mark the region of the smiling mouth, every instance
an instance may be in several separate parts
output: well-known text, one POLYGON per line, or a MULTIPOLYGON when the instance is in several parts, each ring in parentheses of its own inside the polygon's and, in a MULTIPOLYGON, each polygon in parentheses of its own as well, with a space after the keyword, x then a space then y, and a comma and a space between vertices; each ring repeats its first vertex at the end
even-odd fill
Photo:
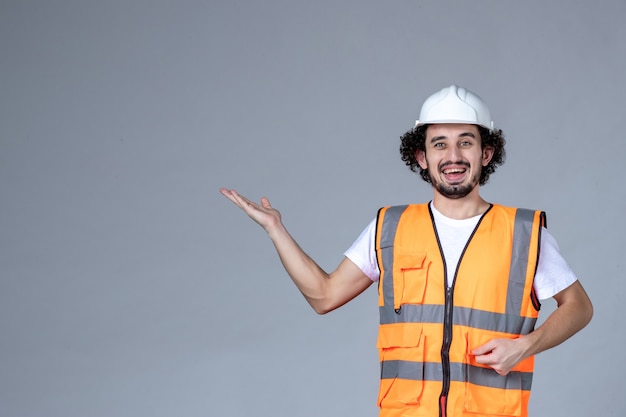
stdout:
POLYGON ((458 174, 466 172, 466 168, 448 168, 450 169, 446 169, 442 170, 442 173, 446 175, 451 174, 458 174))
POLYGON ((441 172, 445 182, 452 186, 461 185, 466 179, 469 168, 465 166, 449 166, 450 164, 446 167, 442 167, 441 172))

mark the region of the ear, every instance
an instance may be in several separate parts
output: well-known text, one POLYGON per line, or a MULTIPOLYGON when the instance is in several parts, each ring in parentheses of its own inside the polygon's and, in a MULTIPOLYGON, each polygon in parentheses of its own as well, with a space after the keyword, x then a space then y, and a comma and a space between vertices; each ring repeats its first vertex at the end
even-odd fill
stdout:
POLYGON ((416 159, 419 165, 422 169, 427 169, 428 167, 426 160, 425 151, 419 150, 417 150, 415 154, 416 159))
POLYGON ((494 154, 494 149, 491 147, 485 147, 482 152, 482 166, 487 166, 488 164, 491 160, 494 154))

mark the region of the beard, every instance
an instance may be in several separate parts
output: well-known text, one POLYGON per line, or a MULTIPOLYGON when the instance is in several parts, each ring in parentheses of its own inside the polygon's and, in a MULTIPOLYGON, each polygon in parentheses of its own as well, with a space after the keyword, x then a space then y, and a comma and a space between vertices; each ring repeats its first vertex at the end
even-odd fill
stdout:
MULTIPOLYGON (((464 184, 447 184, 442 181, 440 181, 432 175, 431 171, 429 170, 429 175, 430 181, 434 188, 442 195, 447 198, 454 199, 458 199, 466 197, 479 183, 481 172, 479 171, 470 178, 470 181, 464 184)), ((449 164, 444 164, 439 167, 439 172, 442 172, 444 167, 449 164)), ((461 163, 459 164, 464 165, 469 169, 469 163, 461 163)))
POLYGON ((438 192, 445 197, 452 199, 459 199, 464 197, 468 195, 476 186, 472 184, 456 185, 448 185, 441 182, 433 182, 433 185, 438 192))

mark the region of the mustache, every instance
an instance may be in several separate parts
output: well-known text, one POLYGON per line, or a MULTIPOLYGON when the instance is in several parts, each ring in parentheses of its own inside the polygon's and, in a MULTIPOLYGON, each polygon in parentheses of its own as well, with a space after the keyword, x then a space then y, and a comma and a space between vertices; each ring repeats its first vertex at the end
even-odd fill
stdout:
POLYGON ((465 161, 448 161, 444 162, 439 165, 439 169, 441 170, 448 166, 453 165, 461 166, 465 166, 466 168, 470 168, 470 166, 469 162, 465 161))

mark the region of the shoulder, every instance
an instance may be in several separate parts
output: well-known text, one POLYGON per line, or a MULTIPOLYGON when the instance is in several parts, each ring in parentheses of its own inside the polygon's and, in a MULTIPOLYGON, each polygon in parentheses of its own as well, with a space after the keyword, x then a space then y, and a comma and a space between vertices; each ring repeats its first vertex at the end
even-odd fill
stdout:
POLYGON ((428 210, 429 203, 421 203, 419 204, 410 204, 387 206, 383 207, 378 210, 377 219, 379 220, 385 217, 394 217, 398 218, 404 214, 408 213, 427 212, 428 210))
POLYGON ((512 212, 544 212, 541 210, 532 208, 522 207, 516 207, 503 205, 495 203, 492 203, 492 209, 490 209, 495 211, 512 212))
POLYGON ((492 204, 490 211, 493 215, 507 215, 515 219, 516 222, 538 223, 546 227, 546 214, 544 210, 517 207, 513 207, 496 204, 492 204))

